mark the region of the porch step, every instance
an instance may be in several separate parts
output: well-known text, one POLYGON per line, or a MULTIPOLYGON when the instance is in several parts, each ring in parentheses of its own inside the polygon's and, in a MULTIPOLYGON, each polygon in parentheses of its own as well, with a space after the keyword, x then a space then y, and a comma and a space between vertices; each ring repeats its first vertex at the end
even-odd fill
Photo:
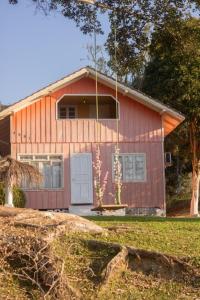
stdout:
POLYGON ((92 205, 72 205, 70 206, 69 207, 69 213, 81 216, 94 216, 98 214, 94 211, 91 211, 92 207, 93 208, 95 207, 92 205))

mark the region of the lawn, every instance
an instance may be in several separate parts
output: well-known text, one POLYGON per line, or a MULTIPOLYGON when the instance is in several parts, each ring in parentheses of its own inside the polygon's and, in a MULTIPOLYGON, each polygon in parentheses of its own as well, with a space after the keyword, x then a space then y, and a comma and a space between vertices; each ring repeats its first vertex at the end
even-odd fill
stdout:
POLYGON ((186 257, 193 263, 200 267, 200 252, 197 250, 200 249, 200 219, 190 218, 169 218, 147 217, 88 217, 88 219, 94 221, 99 225, 105 227, 117 227, 118 231, 117 232, 110 230, 108 236, 103 238, 104 240, 121 243, 122 244, 127 244, 137 248, 143 248, 147 250, 153 250, 181 257, 186 257))
MULTIPOLYGON (((200 219, 167 218, 123 217, 88 217, 86 218, 108 229, 103 235, 88 233, 75 233, 68 231, 61 235, 56 236, 45 253, 58 269, 64 281, 62 287, 66 281, 69 288, 76 291, 79 296, 66 298, 59 297, 59 300, 71 299, 88 300, 160 300, 200 300, 200 219), (96 247, 90 247, 89 240, 95 240, 118 243, 147 250, 152 250, 163 253, 173 255, 182 261, 187 262, 193 267, 195 273, 187 273, 185 277, 181 279, 177 269, 176 263, 169 264, 165 259, 156 261, 159 268, 155 269, 155 261, 151 260, 147 261, 150 266, 151 270, 147 272, 142 269, 134 269, 135 264, 142 261, 141 257, 131 261, 130 253, 114 272, 113 276, 105 283, 104 278, 106 266, 115 258, 119 251, 116 252, 112 246, 107 246, 103 248, 96 247), (162 269, 170 276, 163 276, 162 269)), ((5 265, 7 272, 0 270, 0 299, 14 300, 42 299, 41 294, 36 285, 23 281, 18 280, 13 272, 13 267, 5 265)), ((24 238, 24 231, 28 237, 32 235, 41 238, 46 231, 33 228, 27 228, 15 227, 16 235, 21 234, 23 238, 21 240, 27 247, 29 239, 24 238)), ((8 231, 14 235, 12 226, 5 225, 8 231)), ((58 298, 47 297, 46 300, 53 300, 58 298)), ((32 242, 29 247, 32 249, 32 242)))
POLYGON ((80 240, 87 239, 96 239, 109 242, 114 242, 148 250, 153 250, 176 256, 193 265, 200 270, 200 220, 196 219, 153 218, 117 217, 86 217, 91 220, 100 225, 109 229, 107 236, 93 236, 85 234, 62 238, 56 246, 56 254, 63 257, 63 250, 70 246, 70 253, 65 257, 67 267, 65 270, 69 278, 80 287, 85 299, 99 299, 114 300, 118 299, 143 300, 170 300, 175 299, 192 300, 196 300, 200 299, 200 289, 189 284, 172 280, 165 280, 162 278, 156 278, 151 275, 147 276, 141 273, 134 272, 129 269, 122 269, 120 274, 116 275, 106 288, 98 290, 95 282, 97 274, 94 275, 96 269, 108 259, 112 256, 112 253, 106 252, 94 252, 86 248, 80 240))

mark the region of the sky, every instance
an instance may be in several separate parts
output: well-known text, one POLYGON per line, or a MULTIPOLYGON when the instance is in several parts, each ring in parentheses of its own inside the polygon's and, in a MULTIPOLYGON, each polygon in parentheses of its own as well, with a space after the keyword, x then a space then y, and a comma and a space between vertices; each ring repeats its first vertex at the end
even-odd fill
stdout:
MULTIPOLYGON (((19 100, 27 96, 41 88, 82 67, 89 64, 87 57, 87 52, 86 48, 87 44, 93 44, 93 37, 83 35, 73 22, 65 18, 59 13, 54 12, 47 16, 41 12, 35 11, 35 7, 30 0, 20 0, 18 5, 12 5, 8 4, 8 0, 1 0, 0 3, 0 102, 4 104, 10 104, 19 100)), ((100 46, 104 44, 106 35, 97 38, 97 42, 100 46)), ((108 30, 108 24, 106 18, 102 19, 105 34, 108 30)))

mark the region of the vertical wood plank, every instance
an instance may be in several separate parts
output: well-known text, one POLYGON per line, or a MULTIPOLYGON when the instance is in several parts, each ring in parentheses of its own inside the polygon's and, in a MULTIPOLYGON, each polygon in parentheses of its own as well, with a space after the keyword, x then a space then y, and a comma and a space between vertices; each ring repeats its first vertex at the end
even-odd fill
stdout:
POLYGON ((40 139, 42 143, 43 141, 43 144, 46 140, 46 105, 47 97, 45 97, 41 100, 40 105, 41 113, 40 111, 41 124, 40 122, 41 128, 41 139, 40 139))
POLYGON ((35 107, 36 111, 35 112, 35 119, 36 127, 34 128, 36 135, 36 142, 39 143, 40 143, 41 139, 41 106, 40 108, 41 104, 41 101, 37 101, 39 102, 36 102, 35 107))
POLYGON ((51 96, 47 96, 46 99, 46 108, 45 106, 46 110, 45 112, 46 118, 45 126, 46 130, 46 141, 47 143, 51 142, 51 126, 52 128, 51 123, 51 96))

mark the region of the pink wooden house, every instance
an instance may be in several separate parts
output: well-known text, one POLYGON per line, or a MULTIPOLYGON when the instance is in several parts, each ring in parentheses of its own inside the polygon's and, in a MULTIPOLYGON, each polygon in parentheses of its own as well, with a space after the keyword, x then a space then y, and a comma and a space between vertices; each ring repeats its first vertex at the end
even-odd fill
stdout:
POLYGON ((73 212, 77 208, 79 212, 86 213, 96 204, 93 180, 94 175, 93 164, 97 145, 100 147, 103 171, 102 177, 108 170, 108 181, 106 189, 104 203, 113 204, 113 158, 115 145, 119 139, 120 157, 122 165, 122 178, 123 182, 122 195, 122 202, 128 204, 128 211, 134 214, 152 214, 158 211, 165 213, 165 183, 164 138, 184 120, 183 116, 174 110, 133 89, 118 83, 118 99, 116 103, 115 90, 115 80, 102 74, 98 73, 98 91, 99 121, 96 120, 96 91, 95 72, 92 68, 86 67, 40 90, 28 97, 14 104, 0 112, 0 151, 2 156, 9 155, 22 161, 33 164, 38 167, 44 176, 43 184, 37 187, 29 187, 24 181, 23 186, 27 196, 27 206, 36 209, 68 209, 73 212), (117 135, 117 118, 119 118, 119 130, 117 135))

